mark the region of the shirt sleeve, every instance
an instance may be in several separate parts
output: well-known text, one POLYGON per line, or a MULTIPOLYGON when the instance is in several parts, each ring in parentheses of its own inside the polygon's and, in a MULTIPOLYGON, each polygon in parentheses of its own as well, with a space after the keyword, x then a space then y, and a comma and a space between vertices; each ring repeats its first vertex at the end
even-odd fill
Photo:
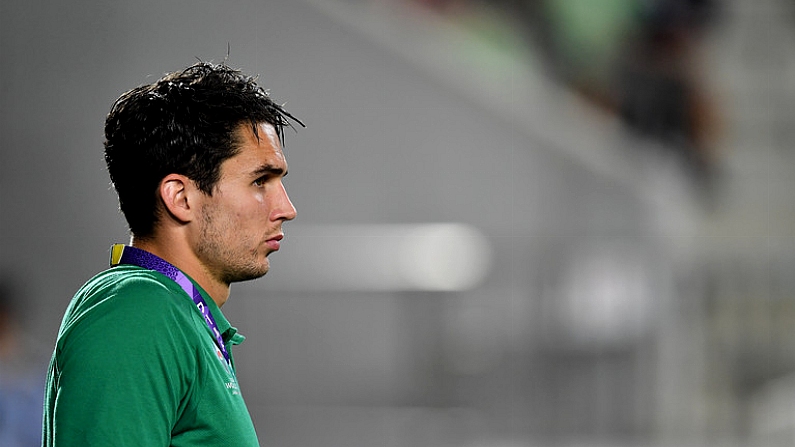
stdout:
POLYGON ((183 409, 196 374, 195 348, 188 331, 193 325, 181 299, 162 284, 152 280, 134 279, 130 287, 118 288, 116 293, 86 309, 62 337, 56 357, 58 375, 56 383, 57 396, 54 402, 54 447, 89 446, 169 446, 171 432, 183 409))

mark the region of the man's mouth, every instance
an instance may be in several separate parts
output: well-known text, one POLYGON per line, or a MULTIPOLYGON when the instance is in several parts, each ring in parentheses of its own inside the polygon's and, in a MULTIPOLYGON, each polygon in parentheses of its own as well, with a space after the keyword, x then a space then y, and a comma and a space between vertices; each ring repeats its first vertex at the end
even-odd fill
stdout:
POLYGON ((275 236, 270 238, 266 241, 266 245, 272 250, 275 251, 279 250, 281 244, 281 240, 284 238, 284 234, 279 233, 275 236))

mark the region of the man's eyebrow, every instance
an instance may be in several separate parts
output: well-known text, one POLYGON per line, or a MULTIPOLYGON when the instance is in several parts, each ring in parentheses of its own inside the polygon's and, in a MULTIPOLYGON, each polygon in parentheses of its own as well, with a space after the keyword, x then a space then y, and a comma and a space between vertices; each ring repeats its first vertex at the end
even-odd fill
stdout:
POLYGON ((280 167, 275 166, 268 164, 266 164, 261 166, 252 172, 253 175, 258 176, 267 174, 279 176, 287 176, 287 171, 280 167))

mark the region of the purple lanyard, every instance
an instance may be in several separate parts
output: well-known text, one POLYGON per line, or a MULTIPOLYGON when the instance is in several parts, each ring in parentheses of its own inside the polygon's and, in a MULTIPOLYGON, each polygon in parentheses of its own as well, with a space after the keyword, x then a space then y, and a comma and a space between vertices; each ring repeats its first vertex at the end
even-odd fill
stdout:
POLYGON ((219 329, 204 299, 199 291, 186 275, 176 267, 159 257, 146 251, 134 247, 121 244, 114 244, 111 248, 111 266, 122 264, 134 265, 161 273, 174 281, 190 296, 203 316, 206 323, 215 337, 217 344, 227 363, 231 366, 231 358, 225 346, 219 329))

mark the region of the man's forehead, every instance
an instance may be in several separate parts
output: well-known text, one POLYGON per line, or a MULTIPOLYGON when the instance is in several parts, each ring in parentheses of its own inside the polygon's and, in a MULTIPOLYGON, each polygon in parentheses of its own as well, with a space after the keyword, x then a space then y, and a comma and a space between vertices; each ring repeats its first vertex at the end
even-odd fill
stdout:
POLYGON ((266 123, 258 123, 256 127, 256 136, 251 125, 242 125, 239 129, 239 152, 228 161, 236 160, 233 164, 245 163, 250 166, 252 164, 280 165, 286 171, 286 160, 281 147, 280 139, 273 125, 266 123))
POLYGON ((257 129, 258 135, 260 139, 267 138, 267 141, 276 149, 281 153, 281 142, 279 138, 278 134, 275 128, 272 124, 266 122, 262 122, 257 124, 257 129))
POLYGON ((270 147, 280 154, 282 153, 281 142, 278 134, 273 125, 266 122, 261 122, 253 126, 249 123, 245 123, 240 125, 237 130, 238 142, 241 148, 247 146, 259 146, 270 147))

